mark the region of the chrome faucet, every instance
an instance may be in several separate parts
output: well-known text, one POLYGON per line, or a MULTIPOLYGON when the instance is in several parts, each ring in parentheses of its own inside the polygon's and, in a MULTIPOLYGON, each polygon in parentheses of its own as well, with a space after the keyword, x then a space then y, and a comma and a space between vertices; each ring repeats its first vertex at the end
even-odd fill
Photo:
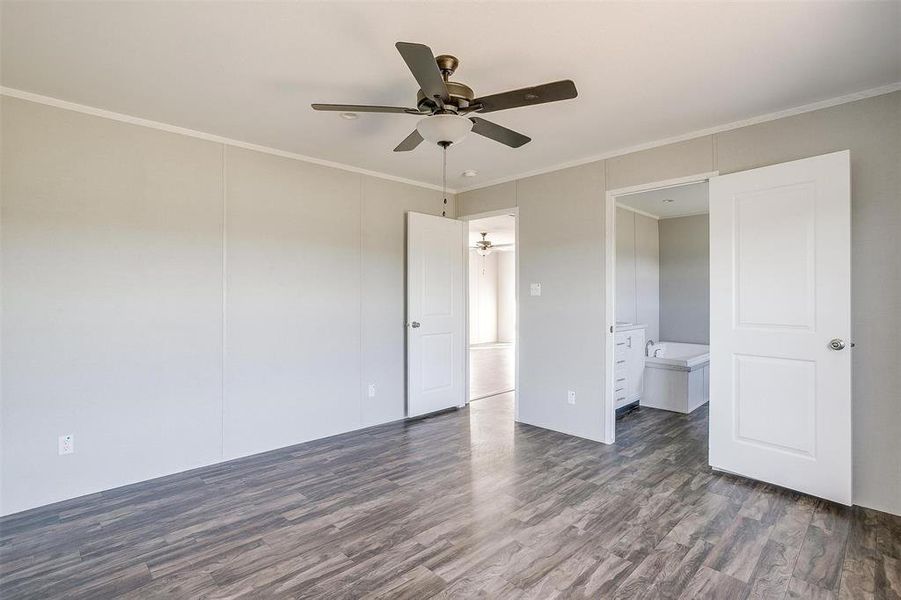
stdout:
POLYGON ((645 346, 645 353, 646 357, 650 356, 650 347, 654 346, 655 344, 654 340, 650 339, 648 339, 645 346))

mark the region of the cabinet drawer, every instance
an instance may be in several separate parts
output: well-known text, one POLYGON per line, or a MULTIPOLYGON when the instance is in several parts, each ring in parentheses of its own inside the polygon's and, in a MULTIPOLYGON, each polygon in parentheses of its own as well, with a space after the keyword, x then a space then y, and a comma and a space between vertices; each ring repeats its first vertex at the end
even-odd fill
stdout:
POLYGON ((616 397, 620 396, 624 396, 628 395, 628 377, 626 373, 616 373, 614 379, 614 393, 616 397))
POLYGON ((615 345, 618 347, 627 348, 631 348, 633 344, 633 336, 629 333, 624 333, 620 334, 617 334, 615 338, 615 345))

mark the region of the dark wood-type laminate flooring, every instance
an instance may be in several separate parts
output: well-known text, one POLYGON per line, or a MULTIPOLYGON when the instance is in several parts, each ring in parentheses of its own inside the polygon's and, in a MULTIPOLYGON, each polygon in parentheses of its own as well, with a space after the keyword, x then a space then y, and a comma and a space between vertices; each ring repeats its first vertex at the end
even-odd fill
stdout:
POLYGON ((469 408, 410 423, 389 424, 97 494, 6 517, 0 521, 0 597, 6 600, 21 598, 475 598, 898 598, 901 591, 901 518, 859 508, 849 509, 763 484, 711 471, 706 465, 706 407, 686 416, 644 408, 626 415, 618 423, 618 444, 608 446, 513 422, 510 394, 473 403, 469 408))

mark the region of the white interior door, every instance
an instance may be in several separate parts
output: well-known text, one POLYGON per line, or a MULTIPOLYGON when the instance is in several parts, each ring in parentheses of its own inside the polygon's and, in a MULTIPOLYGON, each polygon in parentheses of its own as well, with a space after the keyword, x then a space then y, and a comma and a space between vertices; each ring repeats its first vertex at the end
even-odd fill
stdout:
POLYGON ((711 178, 710 182, 710 282, 711 286, 710 375, 710 463, 713 467, 849 505, 852 501, 851 474, 850 176, 849 151, 842 152, 711 178))
POLYGON ((408 383, 407 416, 417 416, 464 404, 465 343, 464 252, 464 222, 425 214, 409 212, 407 216, 407 370, 408 383))

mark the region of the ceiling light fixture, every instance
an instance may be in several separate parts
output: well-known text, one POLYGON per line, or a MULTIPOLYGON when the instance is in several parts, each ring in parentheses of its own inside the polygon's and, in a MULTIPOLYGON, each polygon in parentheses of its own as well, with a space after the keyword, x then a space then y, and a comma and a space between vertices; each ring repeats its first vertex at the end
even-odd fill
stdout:
POLYGON ((473 124, 471 120, 465 117, 453 114, 437 114, 423 119, 418 122, 416 129, 424 140, 443 146, 459 142, 471 131, 473 124))
POLYGON ((476 172, 478 171, 473 170, 469 169, 471 170, 466 170, 462 172, 462 176, 465 177, 469 178, 476 177, 478 173, 476 172))
POLYGON ((665 199, 664 198, 663 203, 672 203, 675 201, 672 199, 665 199))
POLYGON ((340 117, 346 120, 354 120, 358 119, 358 115, 356 113, 350 112, 342 112, 344 113, 340 113, 340 117))

